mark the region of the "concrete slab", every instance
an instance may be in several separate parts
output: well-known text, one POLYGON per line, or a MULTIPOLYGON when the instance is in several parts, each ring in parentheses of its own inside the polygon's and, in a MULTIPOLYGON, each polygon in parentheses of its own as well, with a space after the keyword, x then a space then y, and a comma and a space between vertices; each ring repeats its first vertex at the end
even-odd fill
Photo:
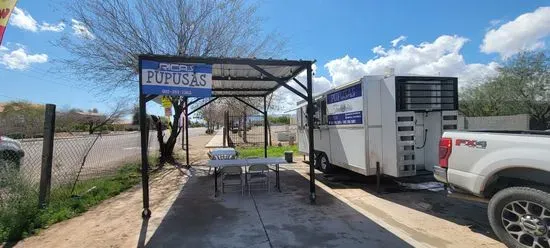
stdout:
POLYGON ((281 171, 282 193, 276 192, 254 191, 250 197, 247 193, 243 196, 238 192, 225 193, 215 199, 213 195, 213 178, 201 169, 197 169, 198 176, 192 177, 185 186, 161 223, 146 245, 148 247, 412 247, 409 244, 320 188, 317 188, 318 202, 314 205, 309 204, 308 196, 309 182, 303 176, 292 170, 281 171))
POLYGON ((221 128, 221 129, 217 131, 213 137, 205 146, 205 148, 219 148, 224 147, 223 144, 223 128, 221 128))

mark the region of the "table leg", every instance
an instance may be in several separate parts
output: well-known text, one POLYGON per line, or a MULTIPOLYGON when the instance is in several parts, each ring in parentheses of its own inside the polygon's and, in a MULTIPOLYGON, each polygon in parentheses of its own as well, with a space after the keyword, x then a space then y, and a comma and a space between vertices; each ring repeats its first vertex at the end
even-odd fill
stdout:
POLYGON ((244 168, 245 168, 245 186, 248 186, 248 173, 246 165, 244 168))
POLYGON ((217 178, 218 174, 217 171, 217 167, 214 167, 214 182, 215 180, 214 187, 215 185, 214 197, 217 197, 218 188, 217 183, 217 178))
POLYGON ((276 164, 276 184, 278 185, 276 185, 279 192, 281 192, 280 183, 279 168, 279 164, 276 164))

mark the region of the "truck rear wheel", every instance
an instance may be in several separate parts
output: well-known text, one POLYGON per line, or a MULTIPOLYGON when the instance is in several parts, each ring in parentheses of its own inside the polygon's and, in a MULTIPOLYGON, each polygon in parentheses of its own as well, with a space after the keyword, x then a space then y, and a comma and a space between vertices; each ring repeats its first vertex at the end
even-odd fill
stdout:
POLYGON ((546 192, 536 189, 527 187, 511 187, 500 191, 491 198, 488 208, 488 215, 491 226, 496 235, 509 247, 533 247, 550 248, 550 194, 546 192))
POLYGON ((323 172, 325 173, 329 173, 333 170, 333 166, 331 165, 327 155, 324 153, 319 153, 319 154, 317 157, 317 168, 323 172))

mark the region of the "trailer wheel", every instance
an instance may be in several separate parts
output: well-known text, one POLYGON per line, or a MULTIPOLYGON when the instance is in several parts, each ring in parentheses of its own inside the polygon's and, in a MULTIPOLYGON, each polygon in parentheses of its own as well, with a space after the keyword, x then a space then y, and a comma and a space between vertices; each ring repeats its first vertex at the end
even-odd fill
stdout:
POLYGON ((325 153, 319 153, 318 157, 317 158, 317 166, 319 169, 320 170, 325 173, 330 173, 333 169, 333 167, 325 153))
POLYGON ((314 162, 313 164, 315 169, 320 170, 319 163, 318 161, 320 153, 318 152, 314 152, 314 162))

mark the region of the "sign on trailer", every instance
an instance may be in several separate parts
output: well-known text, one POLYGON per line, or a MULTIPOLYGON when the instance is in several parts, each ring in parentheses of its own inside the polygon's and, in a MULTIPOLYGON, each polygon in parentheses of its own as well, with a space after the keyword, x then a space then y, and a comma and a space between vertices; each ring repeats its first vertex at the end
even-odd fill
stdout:
POLYGON ((141 65, 141 79, 142 93, 145 94, 168 95, 185 96, 202 97, 207 97, 211 96, 212 82, 212 65, 204 64, 186 64, 168 63, 146 60, 142 60, 141 65))
POLYGON ((362 89, 361 84, 356 84, 356 85, 342 89, 327 95, 327 109, 328 125, 344 125, 363 124, 363 106, 362 89))

